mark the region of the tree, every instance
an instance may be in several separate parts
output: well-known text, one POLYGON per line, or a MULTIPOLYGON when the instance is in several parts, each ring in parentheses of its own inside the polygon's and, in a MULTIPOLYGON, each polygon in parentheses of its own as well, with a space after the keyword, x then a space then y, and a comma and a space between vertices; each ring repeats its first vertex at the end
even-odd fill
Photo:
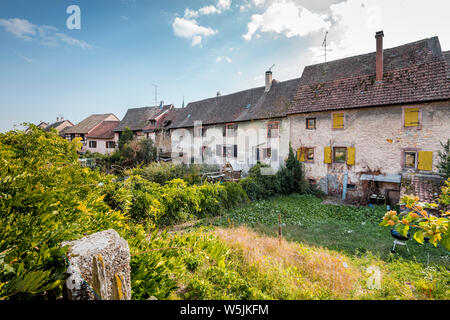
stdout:
POLYGON ((445 144, 441 142, 440 143, 444 150, 438 152, 439 156, 439 162, 437 166, 440 175, 442 175, 447 180, 450 176, 450 140, 449 138, 445 144))

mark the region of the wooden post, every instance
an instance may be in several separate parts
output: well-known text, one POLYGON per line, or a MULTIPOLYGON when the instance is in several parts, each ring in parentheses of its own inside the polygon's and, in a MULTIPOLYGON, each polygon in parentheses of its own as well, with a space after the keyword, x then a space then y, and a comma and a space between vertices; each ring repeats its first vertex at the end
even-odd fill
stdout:
POLYGON ((279 242, 281 245, 282 233, 281 217, 281 215, 280 213, 278 218, 279 222, 278 233, 279 242))

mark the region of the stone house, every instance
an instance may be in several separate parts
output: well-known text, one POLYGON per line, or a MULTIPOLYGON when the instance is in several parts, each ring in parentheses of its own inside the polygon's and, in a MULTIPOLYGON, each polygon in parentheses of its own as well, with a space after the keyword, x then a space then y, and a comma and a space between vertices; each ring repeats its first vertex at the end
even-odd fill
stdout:
POLYGON ((304 69, 295 98, 287 113, 290 120, 290 140, 297 153, 298 159, 304 162, 308 178, 327 193, 349 199, 368 201, 373 192, 396 204, 400 195, 400 183, 415 176, 435 177, 440 141, 446 141, 450 136, 450 51, 442 52, 438 38, 434 37, 383 50, 383 31, 376 33, 376 52, 309 66, 304 69))
POLYGON ((290 125, 286 113, 297 90, 299 79, 280 82, 272 79, 272 71, 267 71, 264 86, 226 95, 218 93, 216 97, 189 103, 185 108, 177 109, 171 118, 170 129, 172 154, 172 161, 188 164, 193 163, 203 163, 213 165, 223 165, 230 162, 234 169, 246 171, 259 161, 267 164, 276 170, 283 163, 289 152, 289 135, 290 125))
MULTIPOLYGON (((83 144, 81 152, 83 153, 88 150, 97 149, 93 142, 90 147, 88 143, 88 135, 92 133, 104 123, 102 122, 116 121, 120 120, 112 113, 107 114, 94 114, 83 120, 79 123, 71 127, 66 128, 64 131, 64 135, 67 140, 71 141, 76 138, 81 138, 83 144)), ((115 137, 109 140, 113 141, 118 141, 115 137)))

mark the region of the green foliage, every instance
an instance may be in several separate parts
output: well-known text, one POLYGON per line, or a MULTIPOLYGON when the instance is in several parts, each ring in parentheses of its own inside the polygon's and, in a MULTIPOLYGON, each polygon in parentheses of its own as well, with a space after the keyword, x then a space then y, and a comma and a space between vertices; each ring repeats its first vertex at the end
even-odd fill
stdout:
POLYGON ((450 139, 448 139, 446 143, 440 143, 443 149, 443 151, 439 151, 438 156, 439 154, 439 161, 437 165, 438 170, 440 175, 441 175, 446 179, 450 178, 450 139))
POLYGON ((13 131, 0 135, 0 224, 0 298, 12 297, 26 299, 32 294, 37 296, 46 291, 52 291, 55 295, 60 291, 65 272, 64 251, 60 246, 61 241, 82 237, 84 234, 112 228, 119 230, 124 228, 126 218, 119 212, 112 211, 103 201, 104 185, 111 183, 111 178, 85 168, 81 168, 77 162, 77 154, 78 142, 70 143, 53 132, 46 132, 31 125, 28 131, 13 131))
MULTIPOLYGON (((441 210, 441 216, 437 217, 429 213, 426 209, 435 209, 439 207, 436 203, 420 203, 418 197, 414 196, 405 195, 401 200, 409 210, 405 213, 397 214, 397 212, 392 210, 386 213, 379 226, 389 227, 393 227, 403 235, 406 236, 409 230, 415 230, 413 237, 419 243, 423 244, 425 239, 428 238, 430 243, 436 246, 440 243, 450 252, 450 239, 449 222, 450 210, 441 210)), ((445 183, 446 185, 442 187, 442 193, 438 199, 444 207, 448 208, 448 199, 450 192, 450 177, 445 183)))

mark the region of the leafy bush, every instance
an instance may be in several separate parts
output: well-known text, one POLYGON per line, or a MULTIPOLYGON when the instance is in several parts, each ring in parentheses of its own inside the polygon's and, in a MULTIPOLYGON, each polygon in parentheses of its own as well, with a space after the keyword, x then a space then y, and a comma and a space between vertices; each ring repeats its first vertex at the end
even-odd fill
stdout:
POLYGON ((114 211, 103 202, 104 185, 111 182, 111 177, 105 176, 86 168, 82 168, 77 162, 77 150, 80 142, 69 143, 53 132, 46 132, 31 125, 28 131, 13 131, 0 135, 0 227, 0 298, 12 297, 26 299, 33 294, 38 297, 47 291, 47 297, 60 294, 65 275, 64 249, 60 248, 60 243, 65 240, 71 240, 81 237, 85 234, 112 228, 120 230, 126 226, 126 217, 119 212, 114 211))

